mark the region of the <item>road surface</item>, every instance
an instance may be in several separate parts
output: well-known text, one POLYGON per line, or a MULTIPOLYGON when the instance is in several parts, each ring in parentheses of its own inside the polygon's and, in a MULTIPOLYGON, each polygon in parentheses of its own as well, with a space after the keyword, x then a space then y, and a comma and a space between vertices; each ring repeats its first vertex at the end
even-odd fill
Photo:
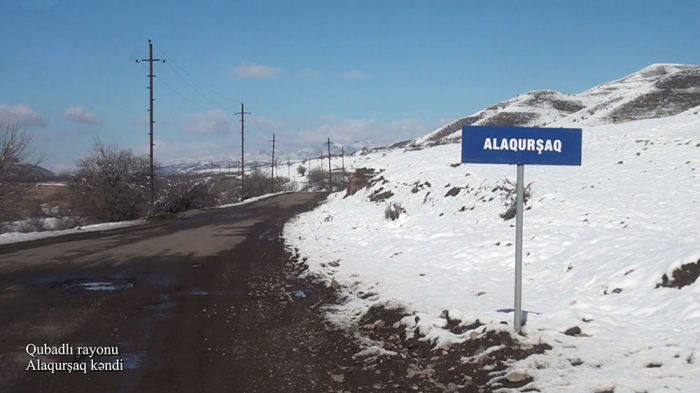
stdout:
POLYGON ((295 278, 279 236, 284 222, 299 212, 310 208, 322 197, 317 194, 302 193, 282 195, 242 206, 195 213, 154 225, 107 232, 83 234, 0 247, 0 390, 7 392, 75 391, 102 392, 218 392, 326 391, 332 362, 342 363, 343 349, 334 357, 327 350, 344 344, 325 328, 318 312, 318 292, 295 278), (42 370, 52 361, 77 370, 73 372, 42 370), (74 354, 39 356, 48 349, 70 348, 74 354), (323 352, 324 361, 318 361, 319 352, 323 352), (111 367, 117 370, 99 371, 111 367))

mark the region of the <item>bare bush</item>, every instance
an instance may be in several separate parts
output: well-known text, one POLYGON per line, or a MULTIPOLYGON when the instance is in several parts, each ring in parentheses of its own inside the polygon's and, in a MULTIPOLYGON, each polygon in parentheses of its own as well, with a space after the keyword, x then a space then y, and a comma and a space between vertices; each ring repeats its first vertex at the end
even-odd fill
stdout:
POLYGON ((296 170, 299 175, 303 177, 305 174, 307 170, 307 168, 303 165, 299 165, 296 170))
MULTIPOLYGON (((307 177, 309 187, 314 190, 322 190, 329 191, 328 185, 329 183, 329 176, 328 171, 320 168, 314 168, 309 173, 307 177)), ((349 175, 336 168, 333 171, 331 175, 332 185, 332 191, 340 191, 345 189, 349 179, 349 175)))
POLYGON ((52 227, 52 230, 61 230, 72 229, 83 225, 86 223, 85 219, 81 217, 71 216, 64 216, 56 219, 52 227))
POLYGON ((320 168, 313 168, 308 172, 307 180, 309 185, 312 189, 321 190, 327 190, 328 186, 328 172, 320 168))
POLYGON ((390 220, 393 221, 397 220, 400 216, 401 214, 406 213, 406 209, 403 207, 401 203, 397 202, 393 202, 388 205, 387 206, 385 210, 385 218, 390 220))
MULTIPOLYGON (((492 190, 495 192, 500 192, 501 198, 507 210, 499 215, 505 220, 509 220, 515 217, 516 213, 517 191, 517 183, 506 178, 492 190)), ((532 183, 531 183, 524 187, 523 200, 524 206, 528 202, 532 195, 532 183)))
POLYGON ((274 183, 269 172, 265 172, 258 168, 256 168, 246 176, 246 198, 268 194, 273 192, 296 191, 298 186, 296 182, 291 181, 288 177, 280 176, 274 176, 274 183))
POLYGON ((219 202, 217 193, 214 189, 217 182, 210 177, 201 178, 184 176, 170 176, 159 180, 159 193, 154 208, 155 212, 174 213, 196 209, 200 209, 213 206, 219 202))
POLYGON ((17 124, 8 123, 0 126, 0 220, 6 220, 17 218, 24 198, 30 187, 28 180, 34 167, 42 161, 43 156, 35 157, 35 153, 31 146, 33 137, 17 124))
POLYGON ((91 219, 98 222, 111 221, 118 221, 138 218, 146 215, 148 211, 149 189, 149 159, 145 156, 138 156, 128 149, 119 150, 114 146, 106 146, 97 140, 88 157, 77 161, 77 170, 71 176, 68 184, 70 188, 71 199, 74 210, 91 219))

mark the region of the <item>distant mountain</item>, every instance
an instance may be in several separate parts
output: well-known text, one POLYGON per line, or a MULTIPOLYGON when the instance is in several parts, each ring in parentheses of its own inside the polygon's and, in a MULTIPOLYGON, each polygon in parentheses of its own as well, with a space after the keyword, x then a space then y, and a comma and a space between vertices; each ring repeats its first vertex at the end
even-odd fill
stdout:
MULTIPOLYGON (((161 167, 160 174, 165 175, 185 174, 187 175, 213 173, 226 173, 237 174, 239 170, 240 157, 225 157, 215 158, 211 157, 205 160, 190 160, 185 162, 168 164, 161 167)), ((279 165, 289 161, 293 163, 303 162, 310 158, 313 159, 323 156, 327 156, 328 152, 327 147, 316 146, 318 147, 309 147, 290 153, 278 153, 275 158, 279 165)), ((373 141, 360 141, 345 145, 331 142, 331 154, 334 156, 340 156, 342 151, 346 155, 351 155, 363 149, 372 149, 376 147, 373 141)), ((261 150, 249 152, 246 152, 246 171, 257 166, 265 167, 270 165, 272 158, 271 152, 261 150)))
POLYGON ((21 164, 18 166, 13 168, 10 173, 17 177, 18 181, 22 183, 31 183, 55 181, 58 179, 57 175, 51 171, 38 165, 26 164, 21 164))
POLYGON ((461 130, 463 125, 492 126, 511 126, 552 127, 605 124, 671 116, 700 105, 700 66, 675 64, 654 64, 621 79, 599 85, 580 94, 566 94, 551 90, 534 90, 491 106, 469 116, 458 119, 412 142, 413 147, 430 146, 461 141, 461 130))

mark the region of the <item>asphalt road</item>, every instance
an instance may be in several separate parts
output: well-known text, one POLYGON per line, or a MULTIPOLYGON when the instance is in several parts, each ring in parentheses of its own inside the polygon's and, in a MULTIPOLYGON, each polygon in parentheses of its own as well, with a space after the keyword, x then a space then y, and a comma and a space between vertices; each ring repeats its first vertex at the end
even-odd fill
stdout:
POLYGON ((247 205, 189 214, 154 225, 99 233, 88 233, 0 247, 0 392, 82 391, 91 392, 218 392, 325 391, 330 383, 329 368, 344 357, 343 342, 325 329, 318 312, 319 293, 296 279, 279 235, 285 221, 316 204, 322 195, 302 193, 281 195, 247 205), (73 353, 41 355, 47 349, 55 351, 71 349, 73 353), (41 367, 72 367, 74 371, 52 371, 41 367), (337 360, 329 352, 329 348, 338 348, 337 360), (111 367, 118 370, 100 371, 111 367))

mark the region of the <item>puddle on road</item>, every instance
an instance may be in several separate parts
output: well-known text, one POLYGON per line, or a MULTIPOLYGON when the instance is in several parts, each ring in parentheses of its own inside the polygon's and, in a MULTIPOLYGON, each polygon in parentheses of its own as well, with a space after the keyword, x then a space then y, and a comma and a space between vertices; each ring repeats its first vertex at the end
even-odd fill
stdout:
POLYGON ((97 279, 74 279, 63 282, 61 286, 65 289, 70 290, 99 291, 103 291, 110 292, 126 290, 132 288, 133 284, 129 281, 124 279, 119 279, 99 278, 97 279))
POLYGON ((258 236, 259 241, 260 240, 264 240, 273 241, 277 238, 271 233, 272 231, 272 229, 267 229, 258 236))
POLYGON ((201 289, 196 289, 195 287, 190 293, 190 295, 201 296, 205 296, 209 294, 209 292, 201 289))
POLYGON ((305 292, 301 290, 298 290, 294 292, 294 296, 298 298, 306 298, 306 296, 305 292))

